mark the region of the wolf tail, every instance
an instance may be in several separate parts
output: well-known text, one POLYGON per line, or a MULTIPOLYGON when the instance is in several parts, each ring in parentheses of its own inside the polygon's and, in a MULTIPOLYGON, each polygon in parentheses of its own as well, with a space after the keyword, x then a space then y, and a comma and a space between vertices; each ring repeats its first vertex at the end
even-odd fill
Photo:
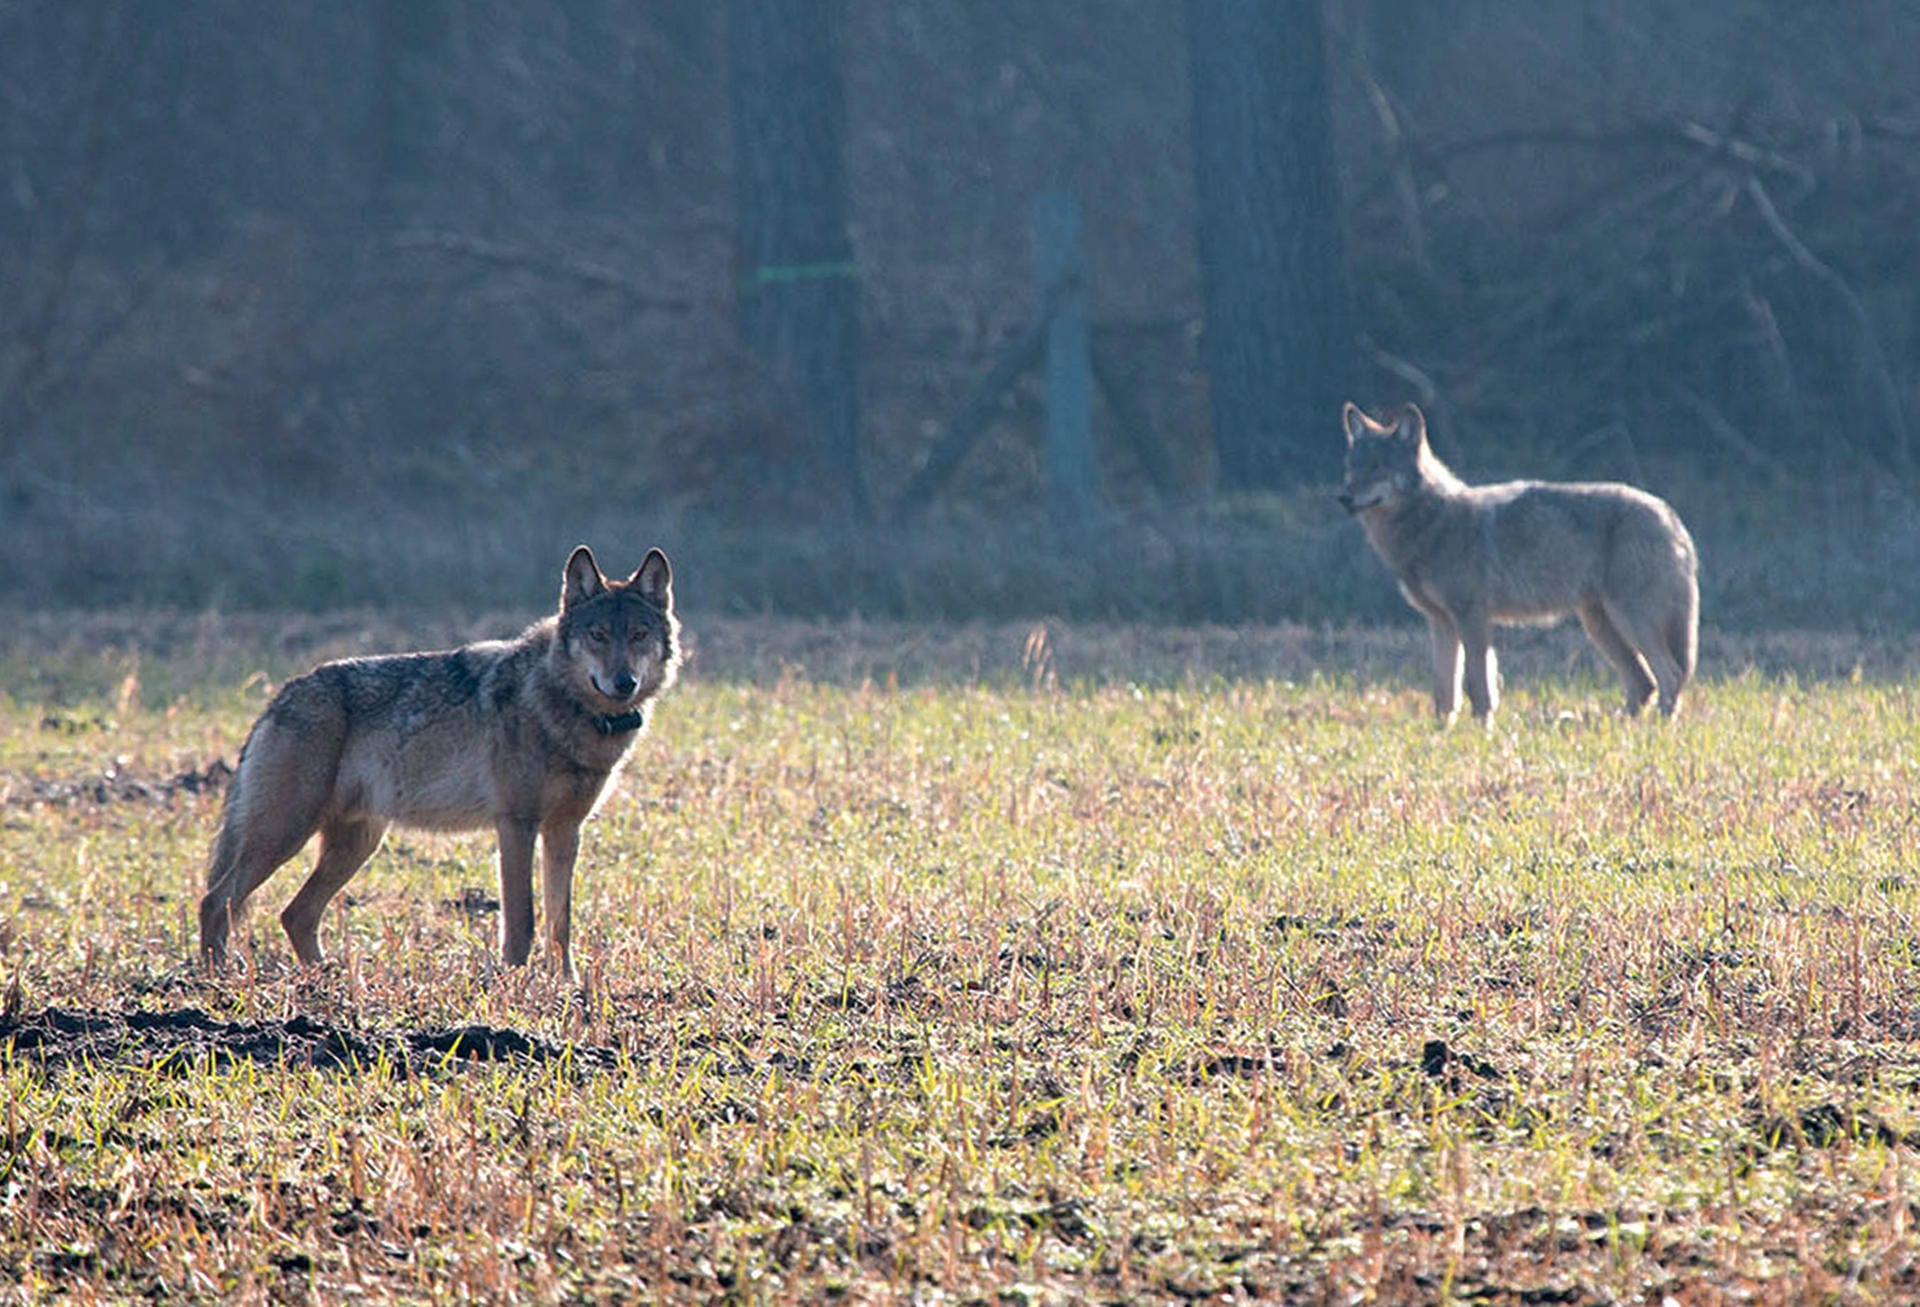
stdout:
POLYGON ((1676 614, 1669 622, 1666 633, 1668 646, 1679 667, 1683 682, 1692 679, 1697 661, 1697 625, 1694 607, 1690 604, 1684 612, 1676 614))
POLYGON ((199 906, 202 960, 215 965, 225 959, 230 929, 242 916, 247 900, 267 874, 299 850, 304 834, 289 847, 268 851, 261 846, 262 785, 271 796, 272 784, 260 774, 284 747, 267 717, 254 725, 242 748, 224 800, 221 824, 210 851, 206 868, 206 889, 199 906))
POLYGON ((206 871, 206 891, 199 905, 200 951, 203 961, 212 964, 224 960, 229 930, 241 904, 234 903, 238 880, 239 827, 244 803, 241 791, 245 785, 247 751, 244 747, 224 801, 221 824, 210 851, 206 871))
POLYGON ((1690 536, 1681 525, 1679 529, 1683 570, 1680 589, 1680 601, 1669 617, 1663 633, 1668 648, 1679 668, 1682 686, 1691 680, 1695 671, 1697 659, 1699 594, 1697 553, 1690 536))
POLYGON ((256 723, 242 748, 207 865, 206 891, 200 903, 201 955, 210 965, 224 959, 231 926, 239 919, 251 894, 278 868, 296 856, 321 824, 339 765, 346 732, 345 706, 335 682, 308 676, 287 684, 256 723))

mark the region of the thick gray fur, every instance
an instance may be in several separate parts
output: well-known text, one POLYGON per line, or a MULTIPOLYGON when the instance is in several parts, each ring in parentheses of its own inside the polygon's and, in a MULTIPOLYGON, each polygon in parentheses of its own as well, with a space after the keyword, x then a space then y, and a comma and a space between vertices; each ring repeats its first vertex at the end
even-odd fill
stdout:
POLYGON ((1409 602, 1429 620, 1433 656, 1433 698, 1436 715, 1449 722, 1456 713, 1462 683, 1475 716, 1488 719, 1498 703, 1498 673, 1491 632, 1493 625, 1547 621, 1574 614, 1623 682, 1627 713, 1638 714, 1657 691, 1662 713, 1673 715, 1696 665, 1698 609, 1697 557, 1693 541, 1674 509, 1651 494, 1624 484, 1520 481, 1474 486, 1462 482, 1432 453, 1420 409, 1409 405, 1379 422, 1349 403, 1342 414, 1349 447, 1341 503, 1356 517, 1409 602))
POLYGON ((230 928, 254 891, 319 833, 318 862, 280 917, 301 963, 319 962, 318 927, 327 904, 376 850, 390 823, 451 832, 492 826, 498 835, 502 957, 513 966, 526 962, 533 935, 532 868, 536 839, 541 847, 548 961, 570 975, 571 883, 581 829, 638 737, 647 707, 674 682, 680 659, 669 562, 656 548, 626 581, 608 581, 583 545, 565 564, 560 609, 515 639, 471 644, 448 651, 350 659, 328 663, 285 684, 254 725, 246 741, 210 857, 200 915, 202 956, 212 965, 226 958, 230 928))

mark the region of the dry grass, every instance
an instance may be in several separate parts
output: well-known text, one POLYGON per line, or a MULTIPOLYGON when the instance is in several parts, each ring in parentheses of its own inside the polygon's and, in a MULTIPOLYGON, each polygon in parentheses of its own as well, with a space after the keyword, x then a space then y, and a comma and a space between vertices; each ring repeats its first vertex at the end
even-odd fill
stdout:
MULTIPOLYGON (((54 656, 16 635, 0 722, 0 957, 8 988, 5 1153, 0 1159, 0 1295, 289 1299, 469 1297, 1014 1302, 1262 1297, 1516 1302, 1888 1300, 1920 1292, 1905 1171, 1920 1140, 1920 934, 1913 923, 1920 726, 1910 665, 1895 652, 1776 642, 1761 671, 1712 675, 1675 728, 1611 716, 1613 692, 1551 635, 1520 655, 1498 728, 1437 733, 1423 717, 1418 649, 1404 634, 1060 631, 1028 649, 1024 629, 774 628, 707 622, 702 669, 670 702, 587 839, 576 919, 584 992, 491 967, 488 840, 396 836, 322 930, 334 961, 302 975, 272 920, 296 873, 268 883, 243 970, 211 981, 190 968, 189 911, 217 803, 182 780, 232 752, 268 689, 247 667, 282 673, 308 651, 216 634, 170 646, 155 622, 145 656, 54 656), (1868 677, 1790 679, 1788 649, 1868 677), (1110 676, 1133 657, 1146 683, 1110 676)), ((357 643, 351 622, 318 640, 357 643)))
MULTIPOLYGON (((275 485, 258 493, 230 485, 227 472, 196 479, 173 468, 122 483, 47 487, 0 515, 0 608, 124 614, 155 608, 329 615, 355 606, 432 613, 543 601, 556 593, 563 559, 582 540, 608 559, 661 545, 675 561, 678 594, 694 610, 731 616, 915 622, 1016 621, 1042 616, 1172 626, 1285 622, 1389 624, 1407 620, 1407 604, 1327 485, 1285 493, 1118 507, 1078 522, 1058 522, 1022 503, 863 529, 812 498, 799 513, 683 509, 638 478, 652 465, 617 441, 586 467, 549 467, 544 446, 484 457, 485 479, 463 478, 457 466, 424 483, 360 468, 350 486, 275 485)), ((1898 484, 1862 477, 1771 488, 1744 487, 1710 464, 1634 468, 1503 459, 1461 471, 1477 480, 1526 475, 1631 480, 1667 497, 1686 520, 1701 552, 1702 611, 1716 630, 1752 633, 1788 627, 1882 633, 1920 630, 1920 502, 1898 484)), ((1341 440, 1330 426, 1325 451, 1331 476, 1341 440)))

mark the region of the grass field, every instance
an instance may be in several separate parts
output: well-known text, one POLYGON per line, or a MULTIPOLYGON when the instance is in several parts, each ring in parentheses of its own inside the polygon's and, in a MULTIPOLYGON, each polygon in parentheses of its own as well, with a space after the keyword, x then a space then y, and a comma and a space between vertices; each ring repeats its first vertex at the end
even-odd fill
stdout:
POLYGON ((310 1300, 429 1298, 937 1301, 1892 1301, 1920 1295, 1911 1168, 1920 1139, 1920 686, 1901 642, 1866 650, 1810 639, 1708 647, 1707 678, 1676 725, 1619 720, 1612 690, 1566 632, 1521 642, 1497 727, 1438 732, 1426 718, 1414 633, 1193 633, 783 627, 721 622, 585 838, 575 920, 583 989, 493 967, 491 840, 395 833, 322 929, 330 963, 300 974, 274 919, 301 873, 268 882, 237 973, 211 980, 194 969, 189 921, 226 762, 272 685, 313 653, 391 640, 343 619, 297 639, 135 620, 115 638, 20 622, 0 668, 0 1074, 8 1087, 0 1172, 0 1297, 310 1300))

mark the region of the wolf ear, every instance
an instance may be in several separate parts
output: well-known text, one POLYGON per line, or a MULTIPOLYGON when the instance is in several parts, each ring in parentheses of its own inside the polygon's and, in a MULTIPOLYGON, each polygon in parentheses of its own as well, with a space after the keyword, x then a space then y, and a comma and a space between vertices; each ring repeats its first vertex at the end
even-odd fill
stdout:
POLYGON ((1348 444, 1353 444, 1372 425, 1361 409, 1349 400, 1343 405, 1342 416, 1343 426, 1348 444))
POLYGON ((602 593, 606 588, 606 582, 589 548, 583 544, 574 550, 565 567, 561 605, 565 609, 602 593))
POLYGON ((659 548, 652 548, 629 579, 629 584, 637 586, 642 596, 652 603, 663 608, 672 608, 672 577, 670 565, 665 554, 659 548))
POLYGON ((1417 404, 1409 403, 1399 412, 1394 430, 1399 438, 1418 447, 1426 443, 1427 435, 1425 418, 1417 404))

